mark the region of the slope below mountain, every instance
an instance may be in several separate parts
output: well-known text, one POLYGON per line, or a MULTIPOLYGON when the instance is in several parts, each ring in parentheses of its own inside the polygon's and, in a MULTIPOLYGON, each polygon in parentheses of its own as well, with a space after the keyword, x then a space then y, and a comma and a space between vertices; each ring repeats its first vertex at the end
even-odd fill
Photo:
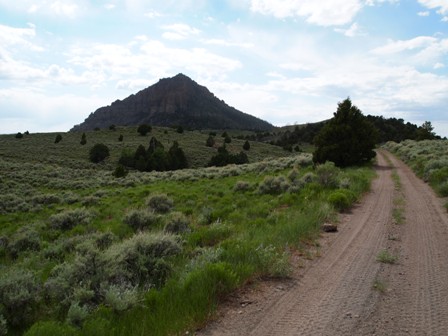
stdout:
POLYGON ((183 74, 179 74, 171 78, 162 79, 157 83, 145 89, 122 100, 117 100, 109 106, 99 108, 82 123, 73 127, 71 131, 82 131, 108 127, 113 124, 125 126, 138 125, 143 123, 161 126, 181 126, 191 129, 235 129, 258 130, 269 130, 274 127, 267 122, 228 106, 225 102, 214 96, 206 87, 202 86, 183 74))

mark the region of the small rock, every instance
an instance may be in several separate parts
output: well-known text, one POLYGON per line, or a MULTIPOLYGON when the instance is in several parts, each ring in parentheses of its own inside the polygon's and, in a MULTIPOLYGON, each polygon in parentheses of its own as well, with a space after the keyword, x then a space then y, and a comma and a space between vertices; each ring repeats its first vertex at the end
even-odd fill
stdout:
POLYGON ((238 314, 242 314, 244 312, 240 310, 239 312, 238 310, 238 314))
POLYGON ((325 232, 336 232, 338 231, 337 226, 337 225, 330 223, 324 223, 321 228, 325 232))

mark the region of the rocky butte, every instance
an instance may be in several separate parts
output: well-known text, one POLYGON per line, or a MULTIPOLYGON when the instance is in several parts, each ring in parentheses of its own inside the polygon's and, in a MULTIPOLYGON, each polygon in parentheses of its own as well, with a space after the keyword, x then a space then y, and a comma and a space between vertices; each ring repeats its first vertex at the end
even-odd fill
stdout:
POLYGON ((73 127, 71 131, 81 131, 92 130, 96 128, 107 128, 111 125, 124 126, 133 126, 143 124, 147 124, 159 126, 182 126, 187 129, 229 129, 252 130, 269 130, 273 128, 270 123, 240 111, 228 105, 224 101, 219 99, 205 87, 198 84, 187 76, 179 74, 173 77, 160 79, 157 83, 122 100, 117 100, 109 106, 101 107, 91 114, 80 124, 73 127))

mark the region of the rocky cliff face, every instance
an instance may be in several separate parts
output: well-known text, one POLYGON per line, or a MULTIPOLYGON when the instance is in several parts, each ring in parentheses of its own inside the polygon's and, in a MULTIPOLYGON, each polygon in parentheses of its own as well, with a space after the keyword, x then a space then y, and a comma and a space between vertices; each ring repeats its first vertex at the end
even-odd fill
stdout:
POLYGON ((189 129, 235 129, 258 130, 269 130, 274 127, 267 122, 235 109, 216 97, 205 87, 198 84, 183 74, 179 74, 174 77, 162 79, 157 83, 145 89, 122 100, 117 100, 109 106, 99 108, 82 123, 73 127, 71 131, 83 131, 98 128, 106 128, 113 124, 125 126, 138 125, 143 123, 161 126, 182 126, 189 129))

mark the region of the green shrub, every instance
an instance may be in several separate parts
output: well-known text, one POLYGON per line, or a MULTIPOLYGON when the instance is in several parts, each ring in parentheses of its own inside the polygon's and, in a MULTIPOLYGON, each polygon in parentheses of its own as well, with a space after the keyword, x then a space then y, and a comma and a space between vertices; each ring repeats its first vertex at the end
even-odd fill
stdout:
POLYGON ((89 249, 86 244, 77 247, 82 253, 77 254, 75 258, 71 261, 67 261, 54 267, 44 285, 45 292, 47 297, 52 300, 58 305, 66 309, 75 301, 75 293, 77 296, 77 303, 91 303, 97 300, 99 295, 99 287, 104 277, 103 267, 99 261, 99 250, 89 249), (84 295, 89 291, 93 291, 93 295, 84 295), (86 302, 79 302, 79 299, 84 299, 86 302))
POLYGON ((18 132, 15 136, 15 138, 20 139, 24 138, 23 137, 23 134, 20 132, 18 132))
POLYGON ((299 171, 295 168, 293 169, 288 173, 287 177, 289 181, 294 182, 296 181, 299 175, 299 171))
POLYGON ((62 136, 59 134, 57 134, 55 138, 54 144, 55 143, 56 144, 60 142, 61 140, 62 142, 62 136))
POLYGON ((89 157, 90 161, 94 163, 98 163, 103 161, 108 157, 110 156, 109 148, 105 145, 101 143, 97 144, 96 144, 90 149, 89 153, 89 157))
POLYGON ((2 314, 0 314, 0 336, 6 336, 8 332, 7 322, 5 318, 4 318, 2 314))
POLYGON ((30 271, 18 268, 10 268, 5 271, 2 271, 0 275, 0 305, 2 308, 2 312, 11 326, 20 326, 29 322, 33 316, 33 310, 40 299, 41 288, 34 274, 30 271))
POLYGON ((302 176, 301 180, 303 183, 304 184, 308 184, 314 182, 317 178, 316 174, 312 173, 313 172, 308 172, 302 176))
POLYGON ((352 201, 350 196, 353 196, 346 190, 335 190, 328 196, 328 200, 330 204, 334 206, 334 208, 340 211, 343 211, 347 209, 351 206, 352 201))
POLYGON ((123 222, 131 227, 135 231, 148 229, 155 226, 159 221, 159 217, 153 213, 148 210, 141 210, 135 209, 130 211, 124 216, 123 222))
POLYGON ((327 188, 336 188, 338 185, 338 180, 339 170, 335 165, 333 162, 328 161, 323 164, 319 164, 316 168, 316 173, 318 181, 318 183, 327 188))
POLYGON ((61 198, 58 196, 54 194, 39 194, 37 195, 36 195, 31 198, 31 202, 34 204, 42 204, 46 205, 53 204, 57 204, 61 203, 61 198))
POLYGON ((82 326, 82 324, 89 314, 87 307, 79 305, 79 303, 74 302, 76 303, 72 303, 68 311, 66 321, 69 324, 78 328, 82 326))
POLYGON ((24 227, 19 229, 17 233, 13 235, 8 245, 8 251, 13 258, 17 258, 20 253, 24 251, 39 251, 41 243, 39 235, 35 228, 31 227, 24 227))
POLYGON ((238 181, 235 185, 233 189, 235 191, 248 191, 250 188, 251 187, 249 182, 243 181, 238 181))
POLYGON ((136 306, 138 303, 139 298, 138 294, 137 287, 130 287, 114 285, 110 285, 105 291, 104 296, 104 304, 109 307, 113 309, 113 311, 117 312, 121 312, 129 309, 136 306))
POLYGON ((164 283, 171 271, 171 266, 166 258, 180 253, 181 249, 180 245, 174 236, 166 234, 157 233, 157 234, 141 232, 128 239, 113 245, 104 253, 103 260, 105 264, 106 273, 110 282, 117 285, 126 284, 133 286, 139 286, 144 285, 148 287, 154 286, 159 287, 164 283))
POLYGON ((50 224, 53 229, 65 230, 69 230, 78 225, 84 225, 89 223, 93 217, 93 214, 89 211, 85 209, 76 209, 72 210, 66 210, 58 214, 52 215, 50 218, 50 224))
POLYGON ((173 205, 173 200, 170 198, 165 194, 156 194, 149 197, 148 198, 146 203, 150 208, 150 209, 157 213, 166 213, 170 211, 172 209, 173 205))
POLYGON ((113 173, 113 176, 117 178, 121 178, 127 176, 128 174, 128 169, 124 166, 122 164, 118 164, 115 169, 113 173))
POLYGON ((39 322, 34 324, 24 335, 27 336, 48 336, 52 335, 63 336, 74 336, 78 334, 74 328, 65 324, 59 322, 53 321, 45 321, 39 322))
POLYGON ((289 188, 289 184, 285 178, 286 177, 280 176, 276 177, 270 176, 266 176, 262 182, 260 184, 258 188, 258 193, 263 194, 277 194, 281 193, 285 191, 289 188))
POLYGON ((390 264, 394 264, 397 262, 398 258, 398 257, 391 254, 390 253, 390 252, 386 250, 382 250, 377 256, 377 261, 384 263, 390 264))
POLYGON ((165 232, 176 234, 188 232, 190 231, 189 224, 190 224, 188 219, 183 213, 179 212, 173 212, 170 216, 164 228, 165 232))
POLYGON ((436 189, 439 195, 443 197, 448 197, 448 181, 445 181, 436 187, 436 189))

